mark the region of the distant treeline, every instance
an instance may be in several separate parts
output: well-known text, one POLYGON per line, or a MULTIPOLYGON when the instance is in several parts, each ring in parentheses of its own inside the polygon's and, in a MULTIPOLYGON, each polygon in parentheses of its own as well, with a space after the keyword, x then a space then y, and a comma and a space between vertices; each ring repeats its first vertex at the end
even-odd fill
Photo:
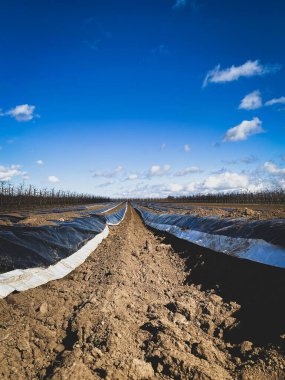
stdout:
POLYGON ((279 189, 257 192, 236 192, 226 193, 204 194, 200 194, 185 196, 170 196, 166 198, 137 198, 128 199, 124 198, 118 199, 111 199, 113 198, 86 194, 81 194, 74 192, 51 189, 38 189, 33 186, 28 186, 20 185, 16 186, 2 181, 0 184, 0 207, 2 210, 6 208, 9 209, 36 207, 42 207, 57 206, 72 205, 89 204, 114 201, 127 201, 167 202, 188 203, 207 203, 242 204, 285 204, 285 189, 279 189))
POLYGON ((37 207, 59 206, 81 204, 89 204, 103 202, 109 202, 111 198, 85 194, 81 194, 73 192, 50 189, 52 190, 44 189, 38 189, 33 186, 26 186, 22 185, 16 186, 4 182, 0 182, 0 209, 10 208, 37 207))
MULTIPOLYGON (((153 202, 162 202, 197 203, 216 203, 239 204, 285 204, 285 189, 277 189, 275 190, 270 190, 258 192, 236 192, 226 193, 204 194, 200 194, 185 196, 170 196, 166 198, 153 198, 143 199, 144 201, 153 202)), ((137 199, 137 201, 142 201, 142 199, 137 199)))

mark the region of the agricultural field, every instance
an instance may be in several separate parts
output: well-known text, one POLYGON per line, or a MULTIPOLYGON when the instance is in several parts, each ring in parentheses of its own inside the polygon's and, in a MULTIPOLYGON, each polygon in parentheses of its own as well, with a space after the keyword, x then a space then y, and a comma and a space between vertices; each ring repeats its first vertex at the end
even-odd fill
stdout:
POLYGON ((19 378, 51 378, 55 379, 84 378, 184 379, 189 378, 230 379, 281 379, 285 365, 283 353, 285 340, 284 330, 285 248, 284 239, 285 219, 269 213, 284 212, 283 207, 256 206, 248 207, 240 206, 234 215, 224 214, 238 208, 198 206, 182 203, 145 202, 113 202, 50 210, 34 210, 1 215, 0 235, 1 259, 0 290, 2 299, 0 303, 0 344, 1 376, 8 379, 19 378), (264 217, 252 210, 265 210, 264 217))

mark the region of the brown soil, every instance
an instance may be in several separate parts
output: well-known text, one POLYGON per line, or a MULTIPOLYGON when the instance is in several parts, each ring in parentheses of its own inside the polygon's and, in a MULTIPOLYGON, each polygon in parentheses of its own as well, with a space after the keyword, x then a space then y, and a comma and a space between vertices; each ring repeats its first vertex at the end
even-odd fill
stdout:
POLYGON ((217 216, 225 218, 246 218, 250 220, 269 220, 277 218, 285 218, 285 209, 259 210, 255 210, 251 208, 245 207, 239 207, 231 210, 226 210, 218 208, 202 209, 204 208, 196 208, 192 211, 185 212, 185 214, 194 214, 198 216, 217 216))
MULTIPOLYGON (((197 206, 190 210, 184 209, 183 211, 183 205, 180 205, 181 209, 169 208, 167 212, 175 214, 191 215, 200 216, 198 217, 217 216, 223 218, 245 218, 251 220, 269 220, 277 218, 285 218, 285 207, 280 206, 278 207, 271 206, 272 208, 267 207, 262 209, 263 205, 256 205, 254 208, 252 205, 247 207, 234 205, 231 210, 227 210, 223 208, 210 206, 205 206, 205 208, 201 206, 197 206)), ((160 211, 154 210, 150 208, 146 208, 147 210, 155 213, 160 214, 166 213, 166 211, 160 211)), ((227 207, 231 208, 230 205, 222 205, 227 208, 227 207)))
POLYGON ((29 216, 22 220, 17 223, 19 225, 38 226, 49 225, 53 225, 57 224, 55 222, 65 221, 85 216, 81 214, 76 212, 63 212, 61 213, 54 213, 38 214, 34 214, 29 216))
POLYGON ((11 221, 7 220, 0 220, 0 226, 12 226, 13 224, 11 221))
POLYGON ((130 206, 124 221, 118 226, 112 227, 109 236, 88 259, 85 263, 64 279, 51 282, 47 285, 18 294, 13 294, 0 301, 0 378, 7 379, 173 379, 220 380, 233 379, 271 380, 284 379, 285 360, 283 352, 284 346, 284 271, 212 253, 165 235, 159 236, 146 228, 134 210, 130 206))
MULTIPOLYGON (((253 204, 248 204, 228 203, 209 203, 203 202, 205 203, 189 203, 177 202, 177 205, 186 206, 204 207, 221 208, 230 208, 245 207, 250 208, 256 210, 267 210, 284 209, 285 207, 284 203, 282 204, 266 204, 262 203, 258 204, 259 203, 253 204)), ((167 201, 166 203, 161 202, 161 205, 166 206, 168 205, 167 201)))
MULTIPOLYGON (((8 216, 10 215, 15 217, 24 218, 17 222, 18 225, 37 226, 51 225, 55 225, 55 222, 61 222, 71 220, 75 218, 85 217, 90 216, 87 214, 91 211, 95 211, 104 207, 103 205, 95 205, 97 206, 92 206, 85 210, 81 211, 66 211, 50 213, 46 212, 47 213, 38 213, 35 211, 24 217, 23 214, 16 213, 12 213, 6 214, 8 216)), ((4 225, 8 226, 14 225, 8 220, 0 220, 0 225, 4 225)), ((111 210, 110 213, 112 213, 116 210, 122 207, 122 205, 115 209, 111 210)), ((109 212, 103 214, 108 214, 109 212)))

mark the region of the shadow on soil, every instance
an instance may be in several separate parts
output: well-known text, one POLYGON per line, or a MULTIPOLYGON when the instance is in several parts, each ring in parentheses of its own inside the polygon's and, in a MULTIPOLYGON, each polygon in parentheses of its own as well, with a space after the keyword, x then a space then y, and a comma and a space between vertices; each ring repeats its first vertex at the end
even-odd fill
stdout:
POLYGON ((285 270, 253 262, 248 260, 240 259, 199 247, 184 240, 177 238, 170 234, 151 229, 154 234, 161 237, 164 244, 170 244, 173 248, 185 261, 188 273, 187 282, 201 285, 203 290, 214 289, 226 302, 234 301, 241 305, 240 310, 234 315, 240 322, 238 327, 229 332, 224 336, 226 340, 234 343, 238 343, 245 340, 249 340, 257 344, 277 343, 285 350, 284 341, 280 336, 285 333, 285 270))

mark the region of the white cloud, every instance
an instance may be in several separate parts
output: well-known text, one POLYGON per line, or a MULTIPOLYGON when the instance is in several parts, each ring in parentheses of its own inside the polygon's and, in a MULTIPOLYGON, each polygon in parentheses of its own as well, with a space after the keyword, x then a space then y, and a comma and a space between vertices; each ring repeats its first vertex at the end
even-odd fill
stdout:
POLYGON ((210 176, 204 181, 203 186, 205 189, 214 190, 237 190, 247 188, 249 181, 248 177, 244 174, 235 173, 229 172, 225 172, 220 174, 210 176))
POLYGON ((139 178, 138 174, 132 173, 134 174, 127 175, 129 176, 125 179, 128 180, 137 180, 139 178))
POLYGON ((95 171, 92 176, 95 178, 97 177, 112 178, 116 176, 118 174, 124 170, 123 166, 119 165, 114 170, 110 171, 95 171))
POLYGON ((171 170, 171 166, 166 164, 166 165, 161 166, 159 165, 152 165, 152 166, 149 172, 149 176, 162 176, 166 174, 171 170))
POLYGON ((166 144, 164 142, 162 145, 161 143, 160 149, 163 150, 166 148, 166 144))
POLYGON ((178 9, 182 8, 186 6, 187 2, 186 0, 176 0, 175 4, 173 5, 173 9, 178 9))
POLYGON ((183 148, 185 152, 190 152, 191 148, 189 144, 184 144, 184 147, 183 148))
POLYGON ((115 169, 114 171, 117 173, 122 172, 124 168, 122 167, 124 166, 118 165, 115 169))
POLYGON ((285 168, 280 168, 275 164, 271 162, 265 162, 264 165, 264 169, 269 173, 275 175, 281 175, 281 176, 285 175, 285 168))
POLYGON ((23 179, 27 178, 27 173, 20 170, 21 166, 19 165, 11 165, 11 166, 4 167, 6 166, 0 166, 0 181, 8 181, 12 180, 13 177, 21 176, 23 179))
POLYGON ((262 122, 259 118, 255 117, 251 120, 245 120, 243 121, 238 125, 234 127, 229 129, 226 133, 224 140, 226 142, 233 142, 246 140, 249 136, 256 134, 263 133, 264 131, 262 128, 262 122))
POLYGON ((258 76, 262 75, 279 70, 281 66, 277 65, 264 65, 260 64, 258 60, 253 61, 249 60, 242 65, 238 66, 231 65, 233 66, 225 69, 221 69, 220 65, 217 65, 214 69, 209 71, 206 76, 203 83, 203 87, 207 86, 208 83, 224 83, 238 80, 241 77, 247 77, 258 76))
POLYGON ((39 165, 43 165, 44 164, 43 160, 38 160, 35 162, 39 165))
POLYGON ((239 106, 239 109, 252 110, 262 107, 262 100, 261 96, 260 91, 257 90, 250 93, 243 98, 239 106))
POLYGON ((34 114, 35 108, 35 106, 34 105, 22 104, 24 105, 19 105, 5 113, 5 114, 10 116, 16 120, 19 121, 29 121, 38 116, 34 114))
POLYGON ((171 183, 169 184, 167 189, 172 193, 176 193, 182 191, 184 188, 184 186, 180 184, 175 183, 171 183))
POLYGON ((285 187, 285 178, 278 176, 274 181, 271 177, 270 180, 261 177, 260 174, 256 175, 252 172, 247 174, 227 171, 223 171, 216 174, 213 174, 199 181, 192 181, 189 183, 179 183, 175 182, 167 184, 164 183, 156 184, 141 182, 135 182, 134 185, 122 186, 120 190, 116 195, 130 197, 165 197, 171 195, 185 195, 201 193, 201 194, 214 193, 220 192, 225 193, 235 191, 239 191, 243 192, 248 191, 257 191, 270 189, 279 186, 285 187))
POLYGON ((271 106, 277 104, 285 104, 285 96, 281 96, 283 97, 275 98, 274 98, 270 100, 265 103, 266 106, 271 106))
POLYGON ((59 178, 55 176, 51 175, 52 176, 48 176, 48 181, 52 183, 56 183, 59 182, 59 178))
POLYGON ((186 191, 192 193, 196 192, 199 188, 200 191, 200 183, 194 182, 192 182, 186 185, 186 191))
POLYGON ((201 172, 201 169, 199 167, 195 166, 190 166, 192 167, 189 167, 179 170, 174 173, 174 176, 185 176, 189 174, 197 173, 201 172))

